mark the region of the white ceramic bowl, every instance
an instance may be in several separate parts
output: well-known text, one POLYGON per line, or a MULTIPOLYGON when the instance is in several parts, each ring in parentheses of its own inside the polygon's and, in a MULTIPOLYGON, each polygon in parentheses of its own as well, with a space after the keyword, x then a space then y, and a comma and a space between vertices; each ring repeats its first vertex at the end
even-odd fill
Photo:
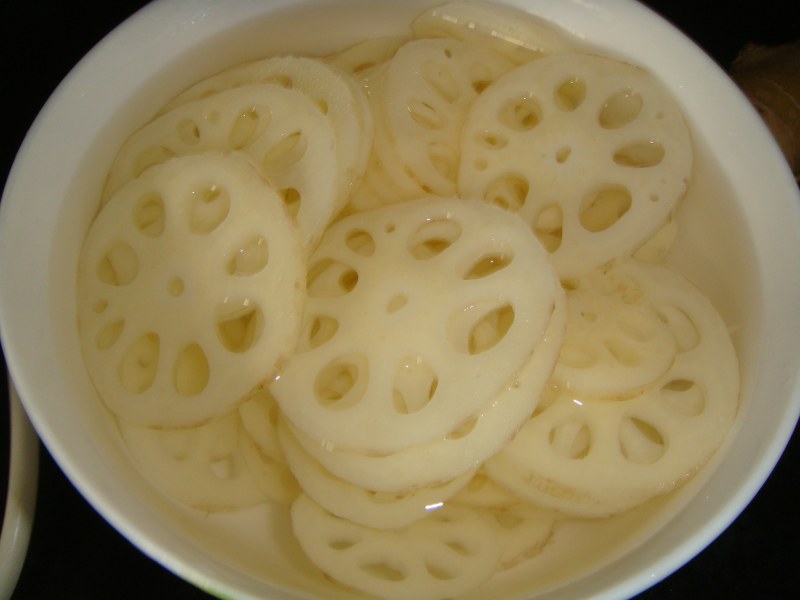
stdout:
MULTIPOLYGON (((202 519, 163 500, 132 467, 102 412, 81 361, 75 319, 75 273, 78 251, 109 163, 123 139, 173 95, 192 82, 232 64, 276 52, 328 52, 362 38, 394 32, 418 12, 420 4, 385 1, 302 2, 293 0, 175 0, 154 2, 132 17, 87 55, 52 96, 28 134, 8 180, 0 211, 0 332, 8 365, 25 407, 46 446, 75 485, 99 512, 146 554, 202 588, 227 597, 285 600, 319 592, 293 560, 296 547, 274 541, 253 549, 225 532, 242 524, 236 518, 202 519), (325 37, 307 23, 325 23, 325 37), (266 581, 261 578, 259 562, 267 564, 266 581)), ((541 597, 628 597, 654 584, 696 555, 736 517, 757 492, 783 451, 800 413, 800 199, 797 188, 774 142, 748 103, 712 61, 673 28, 641 6, 629 0, 509 0, 559 24, 604 51, 642 64, 662 79, 683 106, 693 131, 703 172, 698 187, 725 191, 706 202, 689 202, 672 264, 699 282, 734 328, 743 373, 743 404, 737 428, 714 464, 695 480, 672 511, 665 512, 658 531, 634 551, 541 597)), ((247 514, 248 523, 274 524, 274 540, 288 539, 281 515, 247 514)))

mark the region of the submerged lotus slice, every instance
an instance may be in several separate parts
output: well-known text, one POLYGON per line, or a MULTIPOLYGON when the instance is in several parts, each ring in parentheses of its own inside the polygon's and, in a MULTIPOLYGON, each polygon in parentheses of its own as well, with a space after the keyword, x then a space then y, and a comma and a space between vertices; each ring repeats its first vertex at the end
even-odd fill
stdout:
POLYGON ((138 424, 163 427, 192 425, 222 414, 238 403, 254 388, 273 377, 281 361, 292 351, 298 337, 303 298, 302 251, 298 235, 279 197, 244 157, 208 153, 197 156, 176 158, 151 169, 115 194, 91 225, 80 256, 78 279, 79 332, 89 373, 104 403, 117 415, 138 424))
POLYGON ((553 24, 525 12, 486 2, 464 1, 455 1, 433 8, 417 17, 412 25, 413 32, 420 37, 450 37, 479 46, 487 47, 505 56, 516 63, 522 63, 558 52, 571 51, 572 47, 565 34, 558 30, 553 24))
POLYGON ((496 81, 473 104, 462 132, 458 188, 461 195, 478 197, 521 215, 548 249, 562 279, 576 279, 609 260, 632 253, 664 226, 686 191, 693 163, 690 134, 678 106, 653 76, 638 67, 612 59, 578 53, 553 55, 519 66, 496 81))
POLYGON ((546 396, 539 411, 526 423, 511 443, 484 465, 489 476, 517 494, 544 506, 583 516, 603 516, 624 511, 655 496, 666 493, 695 472, 715 452, 730 429, 737 414, 739 399, 738 363, 728 330, 716 310, 699 290, 681 276, 664 267, 627 258, 604 270, 601 277, 609 288, 630 290, 630 300, 653 309, 671 336, 675 355, 667 368, 649 384, 633 392, 611 396, 603 369, 585 372, 580 379, 580 391, 572 390, 558 376, 571 373, 557 365, 550 392, 546 396), (590 393, 593 378, 599 393, 590 393))
POLYGON ((679 348, 673 331, 653 304, 636 278, 614 277, 615 270, 597 269, 577 282, 566 294, 568 311, 566 334, 555 375, 559 382, 573 393, 594 396, 629 396, 650 385, 671 367, 679 348))
POLYGON ((314 439, 332 447, 370 453, 384 453, 444 437, 477 415, 530 359, 542 339, 561 290, 546 253, 523 222, 510 214, 477 200, 427 197, 348 216, 331 226, 309 261, 305 323, 298 348, 270 389, 290 422, 314 439))
POLYGON ((139 176, 150 168, 174 157, 197 155, 208 152, 227 153, 240 153, 248 157, 262 175, 279 194, 294 220, 306 245, 311 246, 318 240, 324 229, 342 206, 349 183, 346 168, 340 159, 335 128, 332 121, 307 94, 272 83, 262 83, 231 88, 182 104, 159 116, 129 137, 120 149, 110 169, 103 193, 104 202, 126 183, 139 176))
POLYGON ((338 581, 361 591, 390 600, 436 600, 455 597, 473 589, 492 575, 500 562, 500 549, 492 527, 477 511, 466 507, 449 506, 434 510, 425 518, 399 529, 379 530, 356 524, 327 512, 306 495, 301 495, 294 503, 291 511, 293 530, 302 548, 313 563, 327 575, 338 581))
POLYGON ((143 427, 119 421, 121 436, 142 473, 161 490, 174 499, 199 510, 210 512, 237 510, 265 502, 267 498, 258 486, 247 467, 238 446, 239 416, 234 411, 197 427, 170 429, 143 427))

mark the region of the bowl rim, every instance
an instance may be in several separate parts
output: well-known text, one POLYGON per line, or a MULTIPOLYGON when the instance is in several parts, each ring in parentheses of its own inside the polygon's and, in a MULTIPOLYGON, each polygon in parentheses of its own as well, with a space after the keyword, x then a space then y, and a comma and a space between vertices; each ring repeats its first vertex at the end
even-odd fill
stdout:
MULTIPOLYGON (((189 26, 171 31, 171 41, 161 40, 173 53, 191 45, 198 36, 235 26, 264 10, 265 5, 239 0, 230 0, 222 4, 237 10, 222 11, 214 0, 162 0, 150 3, 119 26, 82 59, 55 90, 30 129, 12 166, 0 205, 0 289, 6 290, 0 302, 0 331, 8 367, 24 405, 40 436, 66 475, 100 514, 143 552, 178 575, 215 594, 240 597, 257 597, 228 578, 212 561, 187 563, 176 547, 165 548, 149 533, 143 533, 129 513, 114 501, 118 492, 107 481, 99 481, 76 456, 93 450, 88 440, 79 440, 80 429, 71 424, 62 430, 48 418, 39 399, 53 390, 42 382, 39 373, 30 360, 38 351, 25 336, 25 324, 37 316, 35 303, 19 308, 32 297, 22 294, 16 285, 27 277, 12 260, 20 224, 31 220, 22 218, 23 206, 42 183, 32 170, 33 158, 46 142, 49 127, 71 109, 82 91, 91 83, 94 70, 107 67, 113 56, 127 47, 138 46, 153 21, 192 15, 196 20, 189 26)), ((787 252, 800 247, 800 197, 788 167, 764 125, 752 118, 757 114, 724 73, 690 40, 650 10, 630 0, 575 0, 569 6, 590 10, 593 18, 609 27, 622 10, 627 18, 649 24, 627 44, 634 46, 642 41, 637 36, 652 38, 653 32, 678 44, 679 56, 692 68, 668 78, 668 86, 693 86, 692 70, 710 76, 704 85, 712 96, 716 93, 731 98, 731 110, 748 123, 745 131, 727 132, 732 144, 721 150, 721 161, 729 164, 748 152, 740 145, 743 135, 760 150, 752 158, 767 178, 771 176, 787 216, 785 230, 795 234, 777 242, 787 252)), ((648 588, 682 566, 714 540, 750 502, 767 479, 789 441, 800 414, 800 379, 797 371, 786 373, 786 387, 790 400, 777 427, 737 493, 727 499, 699 534, 689 537, 647 570, 602 591, 596 597, 628 596, 648 588)), ((544 18, 560 16, 556 0, 512 0, 508 5, 537 7, 544 18)), ((800 305, 800 268, 794 270, 784 289, 800 305)), ((35 265, 49 264, 49 248, 42 248, 31 257, 35 265)), ((705 129, 718 131, 725 127, 719 115, 704 125, 705 129)), ((34 339, 46 339, 49 318, 43 320, 34 339)), ((777 265, 762 265, 771 280, 778 278, 777 265)), ((287 591, 275 590, 276 598, 300 598, 287 591)), ((269 3, 269 10, 294 3, 290 0, 269 3)), ((799 264, 796 253, 787 255, 788 264, 799 264)), ((142 509, 134 516, 145 519, 154 518, 142 509)), ((761 191, 759 185, 752 181, 748 188, 761 191)), ((768 297, 765 311, 775 308, 768 297)), ((580 22, 572 28, 580 35, 580 22)), ((101 462, 93 466, 103 471, 101 462)))

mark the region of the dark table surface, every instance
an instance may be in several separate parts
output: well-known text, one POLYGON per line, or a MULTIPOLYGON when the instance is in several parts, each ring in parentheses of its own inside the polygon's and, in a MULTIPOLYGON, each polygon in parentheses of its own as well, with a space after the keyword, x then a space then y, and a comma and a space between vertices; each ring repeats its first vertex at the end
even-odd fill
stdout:
MULTIPOLYGON (((39 495, 29 552, 14 596, 15 600, 62 598, 101 599, 149 598, 198 599, 210 597, 186 583, 146 557, 103 520, 67 480, 43 447, 40 462, 39 495)), ((748 508, 716 541, 687 565, 639 597, 645 600, 688 598, 800 598, 794 578, 800 562, 800 526, 798 518, 800 502, 796 478, 800 472, 799 444, 796 433, 776 469, 748 508)), ((146 3, 142 0, 114 0, 104 3, 45 0, 33 2, 0 1, 2 60, 3 133, 1 139, 0 175, 4 182, 25 132, 56 85, 92 46, 125 18, 146 3)), ((748 41, 772 45, 800 39, 800 3, 796 0, 769 0, 743 2, 651 0, 647 3, 695 40, 725 69, 748 41)), ((3 403, 0 409, 3 421, 8 417, 4 375, 0 375, 3 403)), ((2 462, 6 461, 6 440, 2 438, 2 462)), ((0 435, 7 435, 4 423, 0 435)))

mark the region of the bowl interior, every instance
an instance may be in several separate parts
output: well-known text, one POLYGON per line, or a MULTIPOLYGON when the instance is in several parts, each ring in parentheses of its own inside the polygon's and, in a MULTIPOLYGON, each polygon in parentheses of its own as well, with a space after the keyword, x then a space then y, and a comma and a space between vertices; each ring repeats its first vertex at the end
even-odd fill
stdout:
MULTIPOLYGON (((324 597, 353 597, 316 574, 293 539, 285 510, 267 506, 231 514, 200 515, 169 502, 135 471, 81 363, 75 317, 75 274, 79 247, 95 210, 107 168, 121 142, 171 97, 196 80, 239 62, 278 53, 322 55, 364 38, 403 32, 424 2, 228 2, 155 2, 129 20, 90 53, 57 90, 32 129, 14 165, 0 214, 0 280, 3 292, 0 314, 6 358, 22 399, 40 435, 69 477, 99 512, 146 553, 195 584, 225 596, 293 598, 314 594, 324 597), (53 166, 48 178, 39 177, 41 164, 53 166), (20 248, 28 257, 23 269, 17 259, 20 248)), ((797 308, 800 304, 800 197, 784 162, 759 118, 720 70, 682 35, 641 6, 629 1, 517 0, 511 3, 553 20, 600 51, 643 65, 662 79, 683 106, 696 142, 696 164, 691 189, 679 214, 679 237, 668 261, 707 293, 730 325, 742 366, 743 400, 737 430, 707 468, 675 494, 597 526, 596 545, 586 544, 566 570, 547 563, 522 576, 506 580, 474 597, 497 598, 501 592, 523 597, 534 579, 541 588, 560 586, 542 597, 629 596, 655 583, 701 550, 744 508, 771 470, 794 427, 799 410, 797 308)))

